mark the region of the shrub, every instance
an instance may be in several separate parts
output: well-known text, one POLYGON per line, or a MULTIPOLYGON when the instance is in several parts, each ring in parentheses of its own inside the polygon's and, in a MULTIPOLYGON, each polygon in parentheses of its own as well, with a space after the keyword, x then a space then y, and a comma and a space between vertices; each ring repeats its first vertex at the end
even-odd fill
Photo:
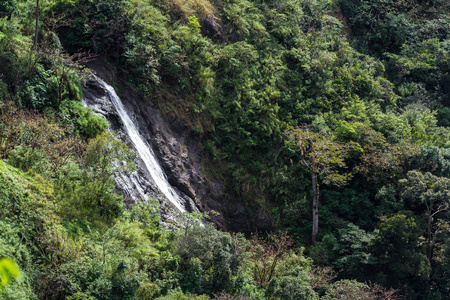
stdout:
POLYGON ((312 288, 308 281, 309 281, 307 274, 301 273, 296 276, 284 276, 277 278, 272 279, 267 287, 266 291, 266 295, 269 299, 290 300, 315 300, 319 299, 318 296, 312 288))
POLYGON ((229 234, 218 231, 209 223, 202 225, 199 220, 195 220, 185 228, 185 234, 179 236, 176 247, 176 253, 181 256, 180 271, 182 275, 181 285, 184 290, 189 292, 204 293, 210 294, 225 291, 239 290, 241 288, 239 280, 240 261, 235 242, 229 234))
POLYGON ((67 297, 66 300, 98 300, 94 297, 89 295, 82 292, 78 292, 72 295, 67 297))
POLYGON ((92 138, 109 128, 108 122, 103 118, 95 114, 88 108, 83 106, 81 102, 75 101, 67 101, 63 103, 61 109, 64 113, 72 118, 74 123, 75 129, 78 133, 88 138, 92 138))

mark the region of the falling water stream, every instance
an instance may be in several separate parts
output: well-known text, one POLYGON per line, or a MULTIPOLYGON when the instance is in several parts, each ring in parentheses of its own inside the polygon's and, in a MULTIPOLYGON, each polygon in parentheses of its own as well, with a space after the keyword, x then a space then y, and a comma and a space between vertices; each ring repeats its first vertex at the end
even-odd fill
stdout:
POLYGON ((132 142, 137 153, 144 163, 145 167, 158 188, 177 209, 181 212, 186 212, 182 204, 183 202, 180 197, 174 189, 169 183, 165 174, 155 157, 154 152, 139 133, 138 129, 130 117, 128 113, 113 87, 112 87, 97 77, 96 78, 100 85, 101 84, 108 93, 111 101, 124 126, 125 131, 132 142))

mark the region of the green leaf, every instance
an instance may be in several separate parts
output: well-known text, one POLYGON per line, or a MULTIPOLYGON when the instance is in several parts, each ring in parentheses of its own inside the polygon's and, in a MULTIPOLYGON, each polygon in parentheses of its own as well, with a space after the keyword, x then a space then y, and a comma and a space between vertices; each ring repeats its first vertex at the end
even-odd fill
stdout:
POLYGON ((8 285, 12 278, 12 277, 16 277, 16 279, 19 275, 19 269, 16 265, 14 261, 8 258, 1 258, 0 261, 0 277, 1 275, 0 288, 2 289, 7 285, 8 285))

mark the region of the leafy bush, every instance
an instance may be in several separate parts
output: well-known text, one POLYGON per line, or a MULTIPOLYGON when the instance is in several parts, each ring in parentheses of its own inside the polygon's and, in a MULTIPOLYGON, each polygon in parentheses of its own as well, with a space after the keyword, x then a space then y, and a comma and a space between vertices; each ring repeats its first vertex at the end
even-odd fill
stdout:
POLYGON ((108 122, 103 118, 99 116, 94 113, 88 108, 83 106, 81 102, 75 101, 68 101, 63 103, 61 110, 62 112, 69 115, 74 121, 75 130, 80 134, 88 138, 93 138, 107 129, 109 126, 108 122))
POLYGON ((267 287, 266 292, 266 296, 271 299, 301 300, 312 300, 319 299, 318 295, 314 291, 309 283, 309 278, 306 273, 300 273, 296 274, 292 274, 291 276, 284 276, 277 278, 272 279, 267 287))
POLYGON ((403 284, 407 283, 410 287, 415 285, 425 287, 424 283, 430 275, 430 263, 426 257, 420 250, 418 246, 421 229, 415 219, 410 212, 399 212, 381 223, 373 245, 373 253, 378 261, 377 268, 379 271, 379 280, 384 284, 390 286, 399 286, 400 281, 403 284))
POLYGON ((229 291, 238 290, 241 288, 239 280, 240 275, 240 264, 236 241, 232 239, 230 235, 216 230, 211 223, 202 225, 199 220, 189 220, 183 236, 182 234, 178 239, 176 246, 176 253, 181 257, 180 266, 180 273, 182 274, 181 285, 184 290, 190 292, 211 294, 223 291, 229 291))
POLYGON ((91 139, 86 148, 84 166, 85 171, 82 175, 81 180, 81 184, 78 188, 78 193, 72 195, 72 205, 76 206, 80 205, 92 214, 98 215, 103 217, 108 221, 120 215, 123 209, 123 196, 114 192, 113 191, 115 183, 112 175, 119 172, 131 172, 135 167, 131 157, 135 154, 129 150, 125 144, 111 133, 102 133, 95 138, 91 139))
POLYGON ((340 280, 330 285, 323 299, 340 299, 344 300, 359 299, 374 299, 374 295, 371 292, 370 287, 363 283, 352 280, 340 280))
POLYGON ((171 291, 168 295, 161 297, 155 299, 162 300, 179 300, 177 299, 184 300, 204 300, 211 299, 206 295, 195 295, 187 293, 187 294, 184 293, 180 291, 171 291))
POLYGON ((9 155, 8 159, 8 163, 17 168, 21 169, 25 171, 32 170, 38 173, 44 174, 47 173, 51 166, 47 156, 43 152, 36 149, 29 148, 25 148, 19 145, 13 149, 9 155))
POLYGON ((96 300, 96 298, 92 296, 86 294, 82 292, 78 292, 66 298, 66 300, 96 300))
POLYGON ((37 109, 41 110, 46 107, 57 107, 59 102, 58 101, 58 91, 57 86, 51 77, 49 73, 45 74, 45 73, 40 76, 36 76, 32 78, 24 83, 25 87, 22 91, 21 90, 18 94, 24 106, 30 108, 37 109))

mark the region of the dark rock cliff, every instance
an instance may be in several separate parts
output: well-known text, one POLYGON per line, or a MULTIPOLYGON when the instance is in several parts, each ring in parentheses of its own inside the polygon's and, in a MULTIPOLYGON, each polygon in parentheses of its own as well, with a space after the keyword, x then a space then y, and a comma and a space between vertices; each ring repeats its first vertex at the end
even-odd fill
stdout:
MULTIPOLYGON (((244 204, 231 198, 224 190, 222 182, 217 179, 207 177, 202 170, 202 148, 199 138, 194 136, 182 120, 165 119, 155 105, 148 99, 144 99, 124 80, 117 78, 115 74, 105 61, 100 59, 90 63, 89 67, 94 70, 99 77, 109 84, 115 86, 122 101, 138 125, 141 134, 152 148, 166 174, 171 185, 178 189, 186 200, 186 210, 191 211, 200 211, 205 212, 213 210, 221 214, 210 219, 222 230, 248 232, 258 227, 263 230, 271 227, 270 220, 266 219, 255 222, 244 204)), ((157 197, 160 201, 163 220, 170 220, 173 216, 173 210, 167 202, 161 199, 156 188, 142 167, 142 162, 137 161, 138 172, 129 177, 122 175, 115 179, 119 188, 124 193, 127 203, 133 203, 140 198, 157 197)), ((122 129, 120 120, 115 114, 110 103, 97 104, 96 110, 110 121, 112 129, 130 146, 131 145, 122 129)), ((85 97, 87 101, 107 101, 106 91, 102 91, 101 87, 93 81, 86 83, 85 97)))

